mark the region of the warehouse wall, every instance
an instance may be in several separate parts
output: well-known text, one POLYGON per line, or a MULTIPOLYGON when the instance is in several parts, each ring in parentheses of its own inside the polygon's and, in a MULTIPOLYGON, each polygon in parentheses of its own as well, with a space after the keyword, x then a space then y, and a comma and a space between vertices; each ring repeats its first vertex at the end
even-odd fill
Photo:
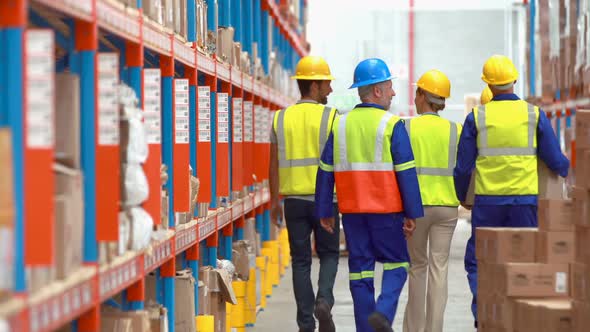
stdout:
MULTIPOLYGON (((474 4, 474 2, 455 2, 454 7, 436 8, 424 0, 416 0, 415 23, 415 80, 427 69, 437 68, 447 73, 452 83, 452 96, 448 102, 448 106, 444 116, 453 120, 462 122, 464 110, 464 94, 479 93, 484 86, 480 78, 482 65, 486 58, 495 53, 506 53, 511 50, 506 37, 506 3, 499 1, 486 4, 474 4)), ((326 19, 325 10, 314 10, 313 6, 328 6, 328 4, 316 4, 321 1, 311 1, 308 35, 312 46, 312 54, 322 55, 328 60, 337 79, 333 84, 334 92, 330 99, 331 103, 341 108, 352 107, 357 100, 355 90, 347 90, 352 78, 354 67, 361 59, 375 56, 380 57, 387 61, 398 78, 394 83, 397 94, 392 109, 397 114, 407 114, 414 101, 408 101, 408 14, 407 7, 387 8, 379 10, 343 4, 336 17, 326 19)), ((320 0, 328 3, 332 0, 320 0)))

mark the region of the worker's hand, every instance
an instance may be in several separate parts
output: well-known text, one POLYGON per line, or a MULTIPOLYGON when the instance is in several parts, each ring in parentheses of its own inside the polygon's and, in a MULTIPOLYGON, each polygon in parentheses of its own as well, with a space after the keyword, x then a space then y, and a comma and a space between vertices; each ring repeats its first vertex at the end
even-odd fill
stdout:
POLYGON ((406 238, 410 238, 416 228, 416 223, 415 219, 405 219, 403 227, 403 231, 406 238))
POLYGON ((328 232, 332 234, 334 233, 335 223, 335 219, 334 217, 331 217, 327 218, 320 218, 320 222, 322 227, 328 232))
POLYGON ((282 223, 283 217, 283 209, 281 204, 279 200, 273 200, 272 204, 271 205, 271 219, 273 223, 275 225, 280 227, 282 223))
POLYGON ((466 204, 465 202, 461 202, 461 206, 467 210, 470 210, 468 211, 472 210, 473 206, 473 205, 466 204))

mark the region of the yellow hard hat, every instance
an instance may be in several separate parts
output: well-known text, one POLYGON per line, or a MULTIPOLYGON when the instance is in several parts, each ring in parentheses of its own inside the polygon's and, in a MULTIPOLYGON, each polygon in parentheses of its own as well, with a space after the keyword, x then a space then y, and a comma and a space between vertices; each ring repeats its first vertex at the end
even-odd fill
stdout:
POLYGON ((334 78, 331 74, 330 69, 327 62, 321 57, 317 56, 306 56, 300 59, 296 67, 296 74, 290 78, 300 80, 334 80, 334 78))
POLYGON ((516 68, 513 63, 508 57, 501 55, 494 55, 485 62, 483 67, 482 76, 481 75, 482 80, 488 84, 498 86, 507 84, 512 83, 518 79, 519 74, 516 68))
POLYGON ((484 105, 491 101, 493 97, 493 94, 489 87, 490 86, 486 86, 482 92, 481 91, 480 101, 482 105, 484 105))
POLYGON ((428 71, 422 75, 416 84, 419 88, 437 96, 444 98, 449 98, 450 96, 451 83, 447 76, 442 72, 438 70, 434 69, 428 71))

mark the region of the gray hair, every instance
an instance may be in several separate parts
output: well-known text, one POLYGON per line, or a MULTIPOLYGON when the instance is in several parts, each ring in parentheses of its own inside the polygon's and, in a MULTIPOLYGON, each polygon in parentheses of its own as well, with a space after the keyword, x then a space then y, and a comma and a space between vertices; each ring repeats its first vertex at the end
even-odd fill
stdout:
POLYGON ((358 90, 358 94, 362 102, 363 101, 364 103, 364 99, 372 95, 373 89, 374 87, 382 85, 386 83, 388 81, 383 81, 385 82, 381 82, 368 85, 359 87, 358 90))

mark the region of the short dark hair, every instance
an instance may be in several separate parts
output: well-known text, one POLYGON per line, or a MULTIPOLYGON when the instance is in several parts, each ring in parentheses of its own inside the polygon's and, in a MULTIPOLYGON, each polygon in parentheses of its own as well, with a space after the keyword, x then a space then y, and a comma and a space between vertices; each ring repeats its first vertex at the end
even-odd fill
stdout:
POLYGON ((319 86, 321 83, 321 81, 317 80, 297 80, 298 85, 300 93, 303 96, 307 96, 309 95, 311 90, 311 86, 313 83, 317 83, 319 86))

